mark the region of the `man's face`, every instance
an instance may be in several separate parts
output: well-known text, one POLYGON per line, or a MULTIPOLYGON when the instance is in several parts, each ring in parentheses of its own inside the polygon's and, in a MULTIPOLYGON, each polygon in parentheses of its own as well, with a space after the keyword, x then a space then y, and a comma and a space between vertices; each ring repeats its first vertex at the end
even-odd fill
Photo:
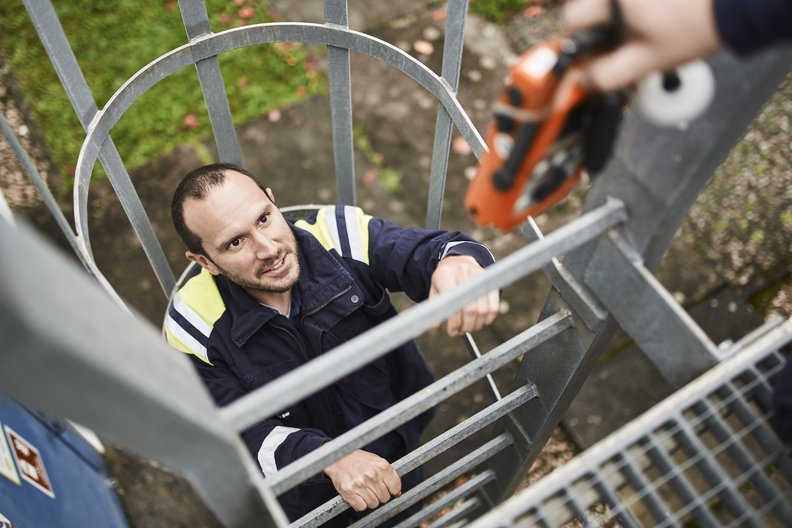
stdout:
POLYGON ((184 202, 184 219, 187 227, 200 238, 205 255, 187 252, 187 257, 197 262, 213 274, 221 274, 245 289, 260 301, 269 294, 285 293, 298 281, 300 270, 295 237, 281 213, 267 194, 250 178, 234 171, 226 171, 223 185, 210 188, 204 200, 189 199, 184 202))

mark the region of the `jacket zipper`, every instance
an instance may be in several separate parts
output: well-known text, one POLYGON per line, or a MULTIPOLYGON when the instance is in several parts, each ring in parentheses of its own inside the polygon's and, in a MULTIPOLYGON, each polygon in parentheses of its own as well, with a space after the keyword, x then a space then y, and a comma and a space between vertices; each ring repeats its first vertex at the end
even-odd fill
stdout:
MULTIPOLYGON (((277 324, 273 324, 272 326, 288 335, 290 339, 296 343, 298 351, 300 352, 306 363, 310 360, 306 348, 301 340, 297 337, 288 329, 277 324)), ((324 404, 326 413, 330 418, 329 426, 334 430, 328 432, 331 437, 337 436, 337 429, 334 423, 332 409, 327 401, 323 398, 320 398, 324 404)))
POLYGON ((309 312, 305 313, 301 318, 301 323, 306 318, 318 312, 325 307, 335 300, 339 298, 348 292, 352 289, 352 283, 346 288, 339 292, 322 304, 309 312))

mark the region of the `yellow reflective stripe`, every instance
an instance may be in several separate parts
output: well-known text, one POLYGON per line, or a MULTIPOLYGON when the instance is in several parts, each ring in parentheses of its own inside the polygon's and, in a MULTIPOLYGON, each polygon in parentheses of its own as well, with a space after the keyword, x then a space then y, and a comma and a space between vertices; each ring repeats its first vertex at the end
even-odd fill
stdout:
POLYGON ((305 220, 301 219, 295 222, 295 226, 311 233, 321 244, 325 249, 329 251, 335 248, 334 239, 330 231, 327 218, 329 208, 329 214, 334 220, 334 206, 328 206, 320 209, 313 224, 309 223, 305 220))
POLYGON ((168 344, 173 348, 181 352, 194 355, 206 363, 211 365, 207 358, 198 354, 194 353, 190 348, 185 345, 177 338, 173 334, 168 328, 165 328, 165 333, 168 344))
POLYGON ((222 316, 226 308, 218 290, 213 275, 203 268, 198 275, 190 279, 179 291, 180 298, 183 303, 179 306, 180 312, 183 307, 190 310, 204 321, 211 327, 222 316))

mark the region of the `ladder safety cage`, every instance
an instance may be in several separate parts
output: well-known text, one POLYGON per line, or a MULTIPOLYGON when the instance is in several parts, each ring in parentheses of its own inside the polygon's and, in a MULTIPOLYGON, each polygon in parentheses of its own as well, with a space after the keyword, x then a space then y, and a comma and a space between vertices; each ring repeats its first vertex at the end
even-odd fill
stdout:
MULTIPOLYGON (((509 497, 517 487, 620 324, 677 387, 729 357, 721 353, 651 274, 700 190, 786 73, 792 50, 780 47, 739 63, 723 53, 712 60, 719 88, 712 109, 685 130, 658 129, 628 114, 613 160, 593 185, 582 216, 545 236, 530 221, 522 230, 529 243, 456 290, 420 304, 214 413, 222 430, 231 436, 386 354, 393 347, 415 337, 487 292, 507 286, 542 268, 554 286, 538 322, 482 355, 469 335, 464 339, 473 357, 472 361, 288 466, 266 481, 250 469, 250 460, 236 460, 240 480, 199 481, 207 473, 191 472, 187 461, 166 456, 182 469, 220 521, 232 526, 248 525, 252 511, 270 510, 264 525, 283 526, 283 514, 272 499, 349 453, 448 398, 510 362, 522 359, 511 389, 502 395, 493 384, 494 403, 393 463, 403 475, 494 423, 491 437, 419 485, 362 518, 354 526, 377 526, 465 474, 470 479, 436 503, 427 505, 399 526, 428 521, 449 505, 457 505, 431 526, 456 525, 474 520, 509 497), (244 497, 256 496, 241 513, 220 502, 236 489, 244 497), (655 338, 661 331, 671 339, 665 344, 655 338)), ((346 0, 324 0, 325 24, 295 23, 253 24, 213 34, 204 2, 181 0, 179 4, 189 42, 148 63, 119 88, 102 110, 97 108, 49 0, 23 1, 86 132, 75 174, 74 207, 75 230, 58 222, 86 268, 113 297, 121 301, 94 262, 88 234, 88 189, 95 162, 101 161, 166 296, 173 290, 175 278, 111 138, 111 130, 127 110, 154 85, 184 67, 196 66, 221 161, 243 163, 217 58, 222 53, 248 46, 286 41, 327 46, 337 197, 340 203, 355 204, 349 51, 362 53, 385 62, 416 81, 438 101, 427 209, 427 227, 439 228, 452 130, 457 128, 478 158, 485 150, 484 142, 457 99, 467 0, 449 0, 441 76, 395 46, 349 28, 346 0)), ((638 493, 646 493, 648 510, 659 515, 665 509, 630 450, 615 462, 638 493)), ((299 527, 318 526, 349 507, 338 496, 292 524, 299 527)), ((559 498, 580 519, 593 502, 561 487, 559 498)), ((101 416, 89 415, 84 424, 119 439, 117 424, 104 423, 101 416)), ((101 364, 102 343, 82 343, 88 350, 81 360, 92 366, 101 364)), ((619 487, 608 480, 594 485, 606 502, 614 505, 619 487)), ((748 505, 735 492, 726 500, 739 520, 748 505)), ((699 452, 704 448, 694 437, 682 435, 679 443, 686 451, 699 452)), ((657 447, 658 467, 675 467, 677 460, 657 447)), ((511 514, 497 508, 490 513, 491 526, 500 526, 511 514)), ((790 334, 788 323, 780 332, 767 332, 778 344, 790 334)), ((192 416, 207 409, 188 406, 170 411, 192 416)), ((218 436, 217 430, 195 428, 195 438, 218 436)), ((128 386, 142 391, 143 379, 133 372, 128 386)), ((680 483, 683 497, 695 494, 694 484, 680 483)), ((717 466, 710 463, 707 478, 722 477, 717 466)), ((537 502, 534 510, 543 516, 550 506, 537 502)), ((194 386, 197 378, 185 371, 181 373, 194 386)), ((228 448, 225 456, 248 455, 228 448)), ((626 510, 618 510, 619 519, 629 519, 626 510)), ((682 482, 680 469, 675 469, 673 479, 682 482)), ((680 424, 685 433, 698 425, 680 424)), ((174 396, 162 387, 162 398, 174 396)))

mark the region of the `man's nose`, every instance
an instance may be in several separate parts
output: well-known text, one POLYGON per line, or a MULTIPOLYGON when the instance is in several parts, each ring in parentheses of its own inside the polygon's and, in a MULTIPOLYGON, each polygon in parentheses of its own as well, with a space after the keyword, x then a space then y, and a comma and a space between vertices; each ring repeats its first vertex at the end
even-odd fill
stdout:
POLYGON ((266 260, 276 256, 278 248, 276 243, 263 234, 259 234, 255 239, 255 247, 256 257, 262 260, 266 260))

